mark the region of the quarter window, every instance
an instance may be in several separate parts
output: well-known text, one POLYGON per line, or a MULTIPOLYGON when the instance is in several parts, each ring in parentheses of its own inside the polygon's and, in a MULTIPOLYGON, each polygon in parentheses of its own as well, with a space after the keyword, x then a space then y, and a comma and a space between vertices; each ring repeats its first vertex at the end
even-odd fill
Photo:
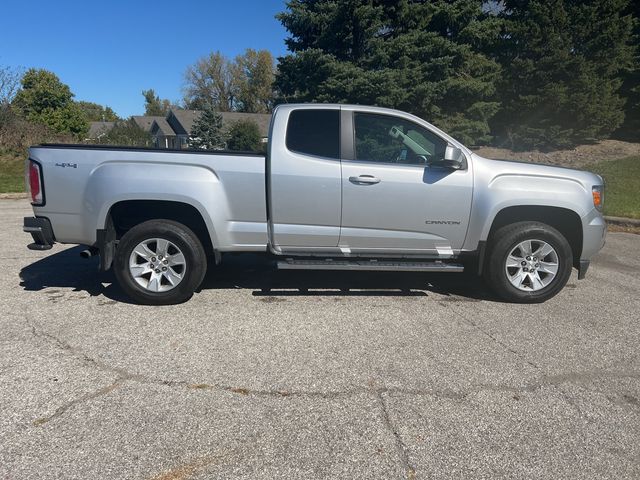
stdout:
POLYGON ((415 165, 423 165, 430 161, 443 160, 447 142, 432 132, 412 122, 396 117, 386 115, 363 113, 355 113, 354 119, 356 160, 385 163, 391 163, 415 165))
POLYGON ((289 150, 304 154, 338 159, 340 155, 339 148, 340 110, 306 109, 308 110, 294 110, 289 116, 286 137, 286 145, 289 150))

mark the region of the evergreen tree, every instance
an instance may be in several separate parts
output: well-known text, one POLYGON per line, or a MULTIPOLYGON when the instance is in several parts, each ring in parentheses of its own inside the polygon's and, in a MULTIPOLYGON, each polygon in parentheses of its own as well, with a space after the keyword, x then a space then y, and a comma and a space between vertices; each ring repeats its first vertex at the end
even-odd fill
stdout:
POLYGON ((276 84, 283 101, 346 102, 384 106, 408 111, 434 123, 466 143, 481 143, 490 140, 488 122, 499 106, 494 99, 496 82, 499 77, 499 65, 480 51, 490 38, 497 36, 499 24, 495 16, 483 12, 481 0, 446 0, 389 2, 382 0, 292 0, 287 3, 288 10, 278 16, 291 35, 286 41, 291 54, 280 59, 276 84))
POLYGON ((227 148, 231 150, 246 151, 262 151, 262 139, 260 133, 258 124, 252 120, 241 120, 234 123, 229 130, 227 145, 227 148))
POLYGON ((633 60, 629 68, 623 75, 623 84, 620 90, 620 94, 625 98, 625 120, 618 133, 619 137, 632 141, 640 141, 640 1, 632 1, 627 12, 632 15, 634 24, 634 32, 632 42, 635 48, 633 55, 633 60))
POLYGON ((532 148, 567 147, 575 144, 607 138, 622 122, 624 101, 618 93, 621 83, 620 74, 630 63, 632 51, 630 44, 631 16, 623 14, 628 0, 505 0, 502 16, 505 26, 499 57, 505 72, 503 84, 499 91, 504 106, 494 122, 503 142, 512 148, 532 148))
POLYGON ((222 116, 211 106, 207 105, 203 110, 201 116, 194 122, 190 136, 189 143, 192 148, 205 149, 213 149, 215 150, 224 149, 226 145, 225 136, 223 132, 222 116))

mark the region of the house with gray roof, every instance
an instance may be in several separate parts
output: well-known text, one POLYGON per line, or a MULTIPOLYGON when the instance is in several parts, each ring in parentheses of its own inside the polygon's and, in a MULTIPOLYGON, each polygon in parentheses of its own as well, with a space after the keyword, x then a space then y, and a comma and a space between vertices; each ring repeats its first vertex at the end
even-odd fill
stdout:
MULTIPOLYGON (((179 149, 188 148, 189 139, 194 124, 200 116, 202 112, 197 110, 175 109, 171 109, 166 117, 154 117, 149 130, 153 139, 155 145, 159 148, 166 148, 179 149)), ((271 116, 270 114, 261 114, 237 112, 220 112, 222 116, 223 129, 228 130, 235 122, 248 119, 254 121, 258 126, 264 143, 266 142, 271 116)))
POLYGON ((148 132, 150 131, 154 121, 160 119, 164 119, 164 116, 133 116, 131 117, 138 126, 145 131, 148 132))
POLYGON ((110 131, 114 126, 115 122, 96 121, 94 122, 89 122, 89 130, 87 134, 87 140, 96 140, 98 139, 110 131))

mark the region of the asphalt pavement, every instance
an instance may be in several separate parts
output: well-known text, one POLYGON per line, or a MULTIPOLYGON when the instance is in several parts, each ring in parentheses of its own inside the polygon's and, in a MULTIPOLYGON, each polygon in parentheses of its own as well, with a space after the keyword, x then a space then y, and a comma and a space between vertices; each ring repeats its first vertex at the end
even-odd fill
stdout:
POLYGON ((178 306, 152 307, 130 304, 108 273, 99 273, 96 260, 79 258, 79 247, 57 245, 46 253, 26 250, 29 236, 21 232, 23 216, 31 214, 26 200, 1 200, 0 209, 0 479, 39 479, 368 478, 528 478, 623 479, 640 478, 640 236, 623 233, 609 234, 606 247, 593 262, 585 281, 573 274, 566 288, 555 298, 539 306, 498 303, 477 279, 471 275, 277 271, 267 259, 251 255, 226 257, 224 265, 210 270, 201 290, 189 301, 178 306))

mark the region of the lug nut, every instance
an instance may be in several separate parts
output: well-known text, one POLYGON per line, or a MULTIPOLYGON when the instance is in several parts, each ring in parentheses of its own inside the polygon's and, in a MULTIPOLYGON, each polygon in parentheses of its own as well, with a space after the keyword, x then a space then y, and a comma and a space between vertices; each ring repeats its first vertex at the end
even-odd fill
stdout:
POLYGON ((167 267, 163 267, 162 270, 163 271, 167 271, 167 267))
POLYGON ((535 265, 536 268, 539 268, 540 265, 537 263, 535 265))
POLYGON ((526 266, 527 262, 526 261, 522 261, 521 264, 522 266, 526 266))
POLYGON ((168 260, 164 260, 163 262, 165 265, 168 264, 168 260))
POLYGON ((526 259, 526 260, 530 261, 531 260, 531 256, 527 256, 526 259))
POLYGON ((162 257, 164 256, 160 255, 158 256, 159 260, 162 260, 164 258, 162 257))
POLYGON ((524 268, 523 269, 524 272, 528 272, 530 270, 526 267, 524 268))
POLYGON ((154 262, 156 261, 156 257, 152 257, 151 261, 152 259, 152 262, 154 262))
POLYGON ((156 273, 160 273, 160 269, 156 269, 155 271, 156 273))

